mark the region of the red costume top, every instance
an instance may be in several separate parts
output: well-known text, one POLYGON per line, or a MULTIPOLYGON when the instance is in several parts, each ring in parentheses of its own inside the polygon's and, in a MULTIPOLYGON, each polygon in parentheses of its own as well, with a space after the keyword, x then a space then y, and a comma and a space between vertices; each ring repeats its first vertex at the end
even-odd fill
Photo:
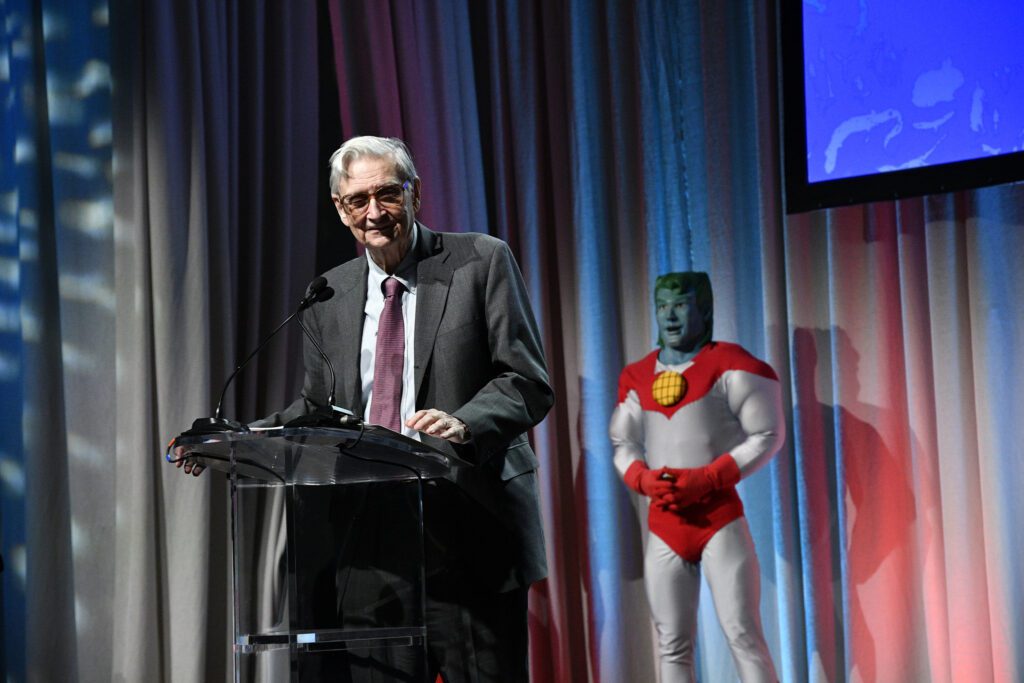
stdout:
MULTIPOLYGON (((650 467, 698 468, 709 464, 723 454, 729 454, 735 461, 743 478, 759 468, 778 450, 784 439, 785 429, 778 378, 772 368, 735 344, 712 341, 687 363, 671 367, 658 361, 658 349, 625 368, 620 375, 618 401, 608 429, 614 446, 614 463, 621 476, 638 460, 650 467), (682 374, 684 391, 678 401, 668 406, 658 402, 653 389, 656 377, 667 370, 682 374)), ((733 487, 727 487, 675 512, 651 502, 648 521, 650 530, 689 562, 697 562, 705 544, 717 530, 743 514, 743 505, 733 487)))

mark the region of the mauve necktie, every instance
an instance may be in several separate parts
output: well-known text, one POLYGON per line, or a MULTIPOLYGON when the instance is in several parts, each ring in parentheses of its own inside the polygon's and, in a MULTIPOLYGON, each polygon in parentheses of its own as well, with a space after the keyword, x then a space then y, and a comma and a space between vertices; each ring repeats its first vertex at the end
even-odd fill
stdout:
POLYGON ((370 422, 390 429, 401 433, 401 405, 404 368, 405 334, 402 310, 402 293, 406 287, 398 280, 390 276, 383 283, 385 305, 379 321, 377 332, 370 422))

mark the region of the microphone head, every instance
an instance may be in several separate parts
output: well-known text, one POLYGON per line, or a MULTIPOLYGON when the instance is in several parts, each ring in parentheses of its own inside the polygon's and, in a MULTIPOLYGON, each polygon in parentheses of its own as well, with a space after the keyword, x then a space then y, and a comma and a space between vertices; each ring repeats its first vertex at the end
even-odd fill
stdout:
POLYGON ((331 286, 327 286, 316 292, 315 297, 315 302, 322 302, 330 299, 335 295, 335 291, 331 286))
POLYGON ((308 294, 299 302, 298 311, 302 311, 318 301, 323 300, 322 293, 327 289, 331 289, 327 285, 327 279, 323 276, 318 276, 308 285, 308 294))
POLYGON ((311 295, 316 294, 322 290, 327 286, 327 279, 323 276, 318 276, 309 284, 308 290, 311 295))

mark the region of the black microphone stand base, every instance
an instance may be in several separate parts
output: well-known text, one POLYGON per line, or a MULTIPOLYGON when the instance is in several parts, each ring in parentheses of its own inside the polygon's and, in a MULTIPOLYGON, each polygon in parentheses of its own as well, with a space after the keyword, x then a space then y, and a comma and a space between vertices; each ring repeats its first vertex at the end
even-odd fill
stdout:
POLYGON ((217 417, 206 417, 194 420, 190 429, 182 434, 184 435, 198 435, 234 432, 242 433, 251 431, 247 426, 235 421, 217 417))
POLYGON ((313 412, 295 418, 284 425, 285 428, 311 427, 357 427, 362 424, 362 420, 346 410, 333 406, 331 408, 321 407, 313 412))

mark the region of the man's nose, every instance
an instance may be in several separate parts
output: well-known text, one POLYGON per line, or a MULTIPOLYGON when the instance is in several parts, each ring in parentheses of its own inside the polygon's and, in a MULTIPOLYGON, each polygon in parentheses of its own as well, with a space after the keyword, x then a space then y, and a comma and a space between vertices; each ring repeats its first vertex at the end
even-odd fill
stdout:
POLYGON ((385 213, 377 200, 376 196, 370 195, 369 202, 367 209, 367 217, 371 220, 375 220, 385 213))

